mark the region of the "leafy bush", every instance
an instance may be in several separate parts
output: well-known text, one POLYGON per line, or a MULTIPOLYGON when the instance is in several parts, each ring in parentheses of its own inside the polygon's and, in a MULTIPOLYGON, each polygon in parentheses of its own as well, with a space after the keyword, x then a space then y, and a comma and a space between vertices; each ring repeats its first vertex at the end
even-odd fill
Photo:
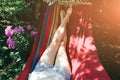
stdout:
POLYGON ((28 19, 29 19, 30 14, 32 13, 32 9, 29 7, 32 2, 33 4, 33 1, 31 0, 28 2, 27 2, 24 0, 1 0, 0 3, 0 80, 13 80, 17 74, 18 75, 20 73, 25 63, 27 58, 29 55, 32 45, 34 38, 34 36, 30 35, 35 33, 33 32, 37 29, 36 28, 33 23, 31 29, 29 30, 27 30, 28 24, 30 27, 29 23, 30 23, 28 19), (10 37, 10 33, 6 34, 5 35, 5 30, 8 26, 7 25, 13 26, 10 28, 12 29, 7 31, 12 31, 14 29, 18 29, 18 30, 23 28, 24 30, 24 32, 20 32, 12 35, 10 37), (12 41, 10 41, 11 39, 12 41), (15 40, 15 44, 14 42, 15 40), (12 44, 10 43, 12 42, 12 44))
POLYGON ((27 15, 31 10, 27 7, 27 3, 23 0, 1 0, 0 5, 1 6, 0 9, 0 24, 2 27, 4 23, 4 25, 9 24, 15 24, 13 25, 18 24, 20 23, 18 19, 22 17, 23 16, 27 15))

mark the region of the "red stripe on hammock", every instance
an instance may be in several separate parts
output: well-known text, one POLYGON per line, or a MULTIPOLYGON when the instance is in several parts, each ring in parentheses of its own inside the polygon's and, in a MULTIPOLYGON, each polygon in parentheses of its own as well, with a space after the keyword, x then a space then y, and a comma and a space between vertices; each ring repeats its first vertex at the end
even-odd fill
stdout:
POLYGON ((29 56, 24 69, 21 73, 17 79, 18 80, 25 80, 27 78, 32 65, 33 61, 37 48, 40 36, 42 27, 41 27, 43 24, 44 19, 45 15, 46 7, 45 8, 42 14, 43 14, 43 15, 40 21, 40 27, 38 28, 38 32, 37 36, 34 41, 31 52, 29 56))
POLYGON ((41 48, 39 52, 38 59, 39 59, 42 54, 45 50, 46 49, 48 40, 50 33, 52 25, 53 18, 54 12, 54 6, 51 6, 50 15, 48 19, 47 27, 45 31, 44 37, 42 43, 43 41, 41 48))

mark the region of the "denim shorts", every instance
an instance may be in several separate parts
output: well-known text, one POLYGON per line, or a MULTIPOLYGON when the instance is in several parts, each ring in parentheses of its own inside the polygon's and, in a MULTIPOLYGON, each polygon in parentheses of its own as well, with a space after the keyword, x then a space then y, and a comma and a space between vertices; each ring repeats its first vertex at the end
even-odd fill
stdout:
POLYGON ((49 64, 47 64, 43 62, 38 62, 36 65, 35 70, 34 68, 33 72, 40 72, 44 71, 48 69, 52 69, 52 71, 54 71, 61 75, 62 75, 65 80, 70 80, 71 75, 65 68, 58 66, 53 66, 49 64))

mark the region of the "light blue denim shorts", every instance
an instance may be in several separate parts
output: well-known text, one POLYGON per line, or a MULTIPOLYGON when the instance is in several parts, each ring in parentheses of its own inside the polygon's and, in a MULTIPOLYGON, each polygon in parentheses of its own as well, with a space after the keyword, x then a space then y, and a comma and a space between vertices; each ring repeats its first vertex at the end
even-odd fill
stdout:
POLYGON ((65 68, 58 66, 53 66, 49 64, 47 64, 43 62, 38 62, 36 65, 35 70, 34 68, 33 72, 41 72, 48 69, 51 69, 61 75, 62 75, 65 80, 70 80, 71 75, 65 68))

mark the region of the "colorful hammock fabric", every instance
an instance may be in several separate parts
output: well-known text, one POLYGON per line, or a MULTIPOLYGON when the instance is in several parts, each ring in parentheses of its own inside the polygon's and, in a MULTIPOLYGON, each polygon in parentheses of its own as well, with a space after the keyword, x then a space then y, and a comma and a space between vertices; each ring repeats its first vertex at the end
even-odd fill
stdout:
MULTIPOLYGON (((89 7, 81 6, 76 6, 78 7, 73 7, 73 12, 70 18, 69 22, 67 26, 68 41, 67 46, 67 51, 70 63, 71 63, 72 71, 72 75, 71 80, 111 80, 99 60, 94 42, 94 40, 92 34, 92 28, 90 20, 91 20, 90 18, 89 7)), ((45 11, 43 11, 43 15, 44 15, 42 19, 44 18, 44 20, 42 20, 40 25, 43 26, 38 29, 38 33, 37 37, 34 42, 32 50, 25 67, 21 74, 20 75, 17 79, 18 80, 26 80, 28 76, 29 73, 32 72, 38 60, 46 48, 49 44, 59 24, 59 16, 60 8, 66 10, 66 8, 55 5, 49 6, 51 5, 47 5, 45 8, 45 11)))
POLYGON ((33 69, 34 69, 35 65, 37 62, 39 58, 38 57, 39 57, 39 55, 41 55, 45 49, 46 47, 45 46, 46 46, 46 40, 49 40, 47 39, 49 35, 49 31, 51 26, 51 22, 52 20, 51 19, 52 19, 52 16, 54 16, 52 15, 53 13, 52 12, 53 12, 53 9, 52 9, 53 7, 50 7, 49 5, 46 11, 46 17, 44 23, 43 23, 43 28, 42 27, 41 36, 40 36, 39 43, 38 43, 38 46, 36 51, 35 57, 34 57, 34 60, 32 65, 32 67, 30 72, 32 72, 33 69), (43 43, 43 39, 45 42, 43 43), (49 15, 51 15, 50 17, 49 15), (51 13, 50 12, 51 11, 51 13), (52 13, 52 14, 51 13, 52 13))
MULTIPOLYGON (((42 33, 41 34, 42 30, 41 31, 42 27, 39 27, 38 32, 38 34, 34 41, 34 43, 29 57, 28 58, 27 62, 24 69, 21 73, 17 79, 18 80, 26 80, 30 71, 31 71, 32 66, 34 59, 34 58, 36 54, 37 46, 38 48, 39 39, 42 33)), ((46 18, 47 14, 45 14, 47 9, 48 9, 45 5, 45 9, 44 7, 45 11, 43 11, 42 15, 43 15, 41 19, 44 19, 42 20, 41 21, 40 26, 44 26, 43 25, 45 22, 46 21, 45 18, 48 19, 46 18)))

